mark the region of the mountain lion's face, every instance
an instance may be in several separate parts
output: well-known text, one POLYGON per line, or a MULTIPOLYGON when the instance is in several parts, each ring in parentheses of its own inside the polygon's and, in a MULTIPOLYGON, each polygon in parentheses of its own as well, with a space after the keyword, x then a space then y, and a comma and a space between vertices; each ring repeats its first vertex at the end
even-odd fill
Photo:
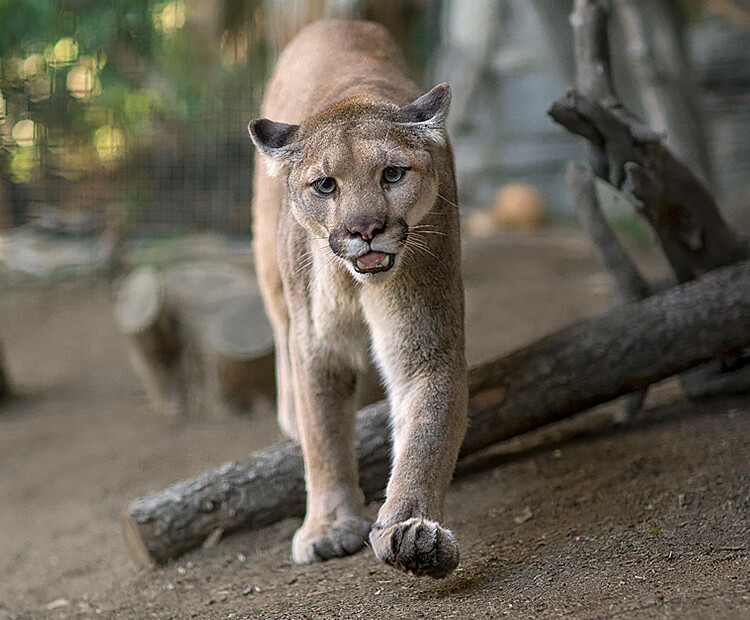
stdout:
POLYGON ((391 276, 406 253, 419 247, 416 227, 434 203, 437 192, 437 174, 425 144, 391 121, 374 115, 346 112, 347 122, 336 118, 322 119, 300 128, 301 158, 289 169, 288 186, 291 208, 298 221, 320 239, 326 239, 333 254, 344 262, 356 279, 363 281, 376 281, 391 276))
POLYGON ((342 261, 354 277, 361 282, 381 282, 396 272, 402 260, 418 260, 427 245, 420 238, 435 231, 420 223, 437 199, 438 176, 429 147, 445 140, 442 121, 448 105, 449 91, 437 88, 404 108, 356 98, 342 101, 298 125, 288 125, 262 119, 251 124, 250 130, 272 172, 285 171, 287 192, 290 208, 296 219, 322 243, 327 242, 334 260, 342 261))

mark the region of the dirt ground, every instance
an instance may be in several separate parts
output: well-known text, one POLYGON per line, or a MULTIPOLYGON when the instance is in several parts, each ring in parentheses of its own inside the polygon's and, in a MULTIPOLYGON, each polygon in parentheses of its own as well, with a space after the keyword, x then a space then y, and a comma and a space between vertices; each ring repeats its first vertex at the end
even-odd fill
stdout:
MULTIPOLYGON (((138 568, 128 559, 117 518, 131 500, 281 439, 272 418, 256 415, 208 424, 176 424, 151 413, 114 327, 107 284, 89 279, 11 288, 0 295, 0 337, 18 397, 0 405, 0 618, 393 618, 750 618, 750 400, 725 400, 695 405, 681 398, 673 380, 654 388, 641 415, 623 427, 611 424, 611 405, 497 447, 460 464, 447 501, 447 523, 458 535, 463 558, 457 572, 443 581, 409 578, 379 564, 368 550, 350 558, 312 566, 294 566, 290 557, 290 539, 300 520, 285 520, 266 530, 230 535, 213 548, 195 551, 155 571, 138 568)), ((575 232, 550 231, 529 236, 506 236, 464 244, 469 358, 474 362, 505 352, 563 325, 606 308, 609 286, 587 240, 575 232)))

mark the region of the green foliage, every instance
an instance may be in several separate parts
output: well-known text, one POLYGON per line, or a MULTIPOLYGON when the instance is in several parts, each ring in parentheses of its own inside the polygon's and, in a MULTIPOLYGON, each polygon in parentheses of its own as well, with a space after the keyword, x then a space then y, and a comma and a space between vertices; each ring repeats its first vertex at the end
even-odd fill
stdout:
POLYGON ((0 23, 4 24, 0 30, 0 57, 5 58, 12 54, 18 54, 36 38, 44 41, 52 38, 56 29, 56 21, 59 14, 54 5, 46 0, 0 0, 0 23))
MULTIPOLYGON (((222 32, 214 33, 212 41, 198 28, 191 28, 186 19, 187 0, 150 1, 146 0, 0 0, 0 144, 9 156, 0 159, 3 174, 15 182, 26 182, 55 173, 73 179, 99 168, 112 169, 124 163, 126 153, 145 148, 158 137, 159 124, 168 119, 187 135, 191 129, 191 120, 219 107, 226 85, 236 81, 241 71, 258 71, 258 63, 250 67, 244 62, 221 62, 222 32), (16 125, 23 120, 35 122, 31 143, 22 143, 13 136, 16 125)), ((215 10, 229 17, 237 12, 236 0, 217 0, 215 10)), ((247 0, 241 13, 248 20, 260 0, 247 0)), ((246 30, 255 26, 249 21, 232 24, 232 29, 246 30)), ((246 36, 246 40, 262 41, 262 37, 246 36)), ((251 49, 245 52, 252 61, 251 49)), ((261 70, 256 80, 264 78, 261 70)))

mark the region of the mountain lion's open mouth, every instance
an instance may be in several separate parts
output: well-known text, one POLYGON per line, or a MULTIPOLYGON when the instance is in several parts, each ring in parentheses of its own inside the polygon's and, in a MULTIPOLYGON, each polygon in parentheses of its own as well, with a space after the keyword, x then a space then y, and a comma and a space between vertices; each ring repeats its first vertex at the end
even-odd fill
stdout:
POLYGON ((381 272, 389 270, 394 265, 394 255, 381 252, 372 251, 354 259, 354 268, 357 272, 365 274, 381 272))

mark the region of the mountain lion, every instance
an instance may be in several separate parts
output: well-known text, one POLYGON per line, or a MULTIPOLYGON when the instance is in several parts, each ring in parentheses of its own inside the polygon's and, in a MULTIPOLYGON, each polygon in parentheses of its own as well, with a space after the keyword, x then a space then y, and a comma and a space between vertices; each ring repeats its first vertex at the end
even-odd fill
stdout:
POLYGON ((283 51, 265 96, 260 119, 251 122, 248 129, 265 166, 256 166, 254 208, 256 268, 276 342, 279 421, 284 432, 302 443, 307 491, 306 517, 293 539, 293 559, 298 563, 310 563, 357 552, 368 539, 377 557, 398 569, 418 575, 445 577, 459 564, 459 550, 452 532, 440 525, 445 495, 465 430, 467 405, 463 288, 460 270, 459 226, 452 153, 444 127, 450 96, 449 86, 440 84, 424 95, 406 76, 405 63, 394 41, 381 26, 365 22, 320 21, 304 29, 283 51), (389 401, 392 421, 393 458, 386 498, 372 527, 364 512, 364 497, 359 487, 353 435, 353 408, 381 395, 379 377, 389 401))

